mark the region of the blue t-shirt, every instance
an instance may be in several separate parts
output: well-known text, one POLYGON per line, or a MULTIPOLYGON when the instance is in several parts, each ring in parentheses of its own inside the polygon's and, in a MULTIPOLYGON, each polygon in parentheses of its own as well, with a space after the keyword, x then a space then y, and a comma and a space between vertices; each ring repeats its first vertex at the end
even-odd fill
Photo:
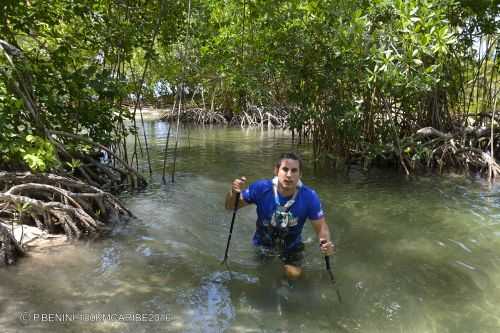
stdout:
MULTIPOLYGON (((269 224, 270 224, 277 205, 274 196, 272 180, 268 179, 264 179, 255 182, 242 192, 243 199, 248 203, 256 204, 257 219, 256 224, 256 230, 253 239, 253 245, 258 246, 271 247, 269 236, 269 224)), ((289 228, 287 236, 285 238, 285 253, 293 250, 302 243, 302 239, 301 235, 306 219, 315 220, 322 218, 324 215, 319 198, 315 191, 303 184, 298 190, 295 201, 288 211, 292 214, 292 218, 289 223, 289 228)), ((284 205, 292 197, 284 197, 278 194, 280 205, 284 205)))

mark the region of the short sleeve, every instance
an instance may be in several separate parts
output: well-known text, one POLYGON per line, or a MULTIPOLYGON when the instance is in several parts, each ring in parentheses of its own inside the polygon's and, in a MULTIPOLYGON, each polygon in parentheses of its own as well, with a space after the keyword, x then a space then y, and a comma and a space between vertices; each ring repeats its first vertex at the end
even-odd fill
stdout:
POLYGON ((320 219, 324 217, 324 213, 319 197, 315 191, 311 191, 310 196, 310 201, 308 214, 308 218, 311 220, 316 220, 320 219))
POLYGON ((249 187, 244 190, 243 189, 242 196, 243 200, 249 204, 256 203, 256 198, 258 197, 257 193, 259 192, 260 188, 259 184, 257 183, 251 183, 249 187))

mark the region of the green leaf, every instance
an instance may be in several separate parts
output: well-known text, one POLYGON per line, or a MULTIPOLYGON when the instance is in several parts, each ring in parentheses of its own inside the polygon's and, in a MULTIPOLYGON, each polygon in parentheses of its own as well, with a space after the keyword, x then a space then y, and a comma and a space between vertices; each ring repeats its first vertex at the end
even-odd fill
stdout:
POLYGON ((23 156, 24 160, 33 171, 45 171, 46 167, 46 165, 44 161, 38 156, 33 154, 27 154, 23 156))
POLYGON ((34 135, 28 134, 26 137, 26 141, 30 143, 34 143, 36 141, 36 137, 34 135))

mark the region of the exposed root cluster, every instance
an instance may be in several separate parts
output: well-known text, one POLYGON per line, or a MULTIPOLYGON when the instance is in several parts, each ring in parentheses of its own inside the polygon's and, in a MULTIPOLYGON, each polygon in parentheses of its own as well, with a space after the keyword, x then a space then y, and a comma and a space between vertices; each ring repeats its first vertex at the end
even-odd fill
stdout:
POLYGON ((132 215, 115 197, 105 191, 119 192, 124 185, 134 188, 144 187, 147 183, 145 179, 109 148, 92 140, 85 134, 65 132, 51 128, 50 122, 44 121, 43 114, 43 106, 39 105, 32 82, 29 63, 21 50, 5 41, 0 39, 0 49, 14 75, 3 75, 8 78, 7 84, 12 93, 22 100, 25 109, 24 120, 31 124, 32 133, 48 141, 54 147, 62 166, 54 167, 54 171, 63 175, 0 172, 0 263, 12 264, 18 255, 23 253, 22 236, 16 241, 14 224, 34 226, 51 234, 64 234, 70 239, 77 239, 85 235, 95 234, 105 230, 108 223, 120 217, 132 215), (93 152, 107 154, 106 163, 100 163, 100 159, 71 147, 83 142, 93 148, 93 152), (64 169, 67 163, 71 168, 71 175, 64 169), (86 183, 72 177, 77 176, 88 183, 86 183))
POLYGON ((171 122, 176 121, 178 116, 180 122, 184 123, 207 124, 227 124, 228 122, 224 116, 224 115, 219 112, 210 110, 206 110, 202 108, 182 108, 180 111, 176 110, 167 110, 163 112, 160 118, 171 122))
POLYGON ((468 170, 486 175, 492 178, 496 178, 500 173, 500 167, 496 161, 495 155, 499 150, 497 146, 500 144, 500 139, 499 135, 493 136, 493 142, 489 134, 489 129, 485 130, 481 129, 473 129, 469 128, 455 134, 443 133, 431 127, 427 127, 419 130, 413 138, 402 149, 404 153, 401 156, 402 163, 409 169, 417 169, 420 164, 424 163, 426 167, 439 170, 439 172, 448 169, 468 170), (493 157, 491 153, 491 145, 493 145, 493 157))
MULTIPOLYGON (((99 233, 106 230, 109 223, 124 217, 129 217, 133 215, 114 196, 93 186, 76 179, 50 174, 14 173, 0 172, 0 221, 5 222, 24 224, 34 226, 53 234, 64 234, 70 239, 78 239, 84 236, 99 233)), ((22 244, 15 244, 16 240, 11 235, 7 237, 8 228, 2 227, 0 231, 0 255, 4 252, 4 262, 11 263, 12 259, 6 260, 15 256, 14 250, 22 254, 22 244)))
POLYGON ((286 111, 279 108, 267 108, 256 106, 249 106, 247 109, 242 111, 238 114, 233 116, 230 123, 232 125, 238 125, 242 127, 261 127, 266 126, 269 128, 286 128, 288 125, 288 116, 286 111))
MULTIPOLYGON (((180 122, 184 123, 207 124, 215 124, 248 127, 261 127, 266 126, 269 128, 284 128, 288 125, 287 118, 287 113, 278 108, 267 108, 255 106, 249 106, 247 109, 229 116, 220 111, 216 111, 202 108, 182 108, 179 114, 180 122)), ((163 112, 160 118, 170 121, 176 121, 178 114, 178 110, 168 110, 163 112)))
POLYGON ((111 150, 107 147, 93 141, 86 137, 65 132, 52 130, 47 132, 49 132, 51 141, 55 144, 61 159, 70 162, 76 159, 83 162, 76 169, 79 177, 95 187, 98 187, 104 190, 114 192, 118 192, 125 186, 132 188, 142 188, 146 186, 147 182, 144 177, 131 167, 111 150), (108 155, 106 163, 102 163, 97 159, 90 155, 77 152, 69 152, 61 142, 62 138, 67 138, 86 143, 108 155))

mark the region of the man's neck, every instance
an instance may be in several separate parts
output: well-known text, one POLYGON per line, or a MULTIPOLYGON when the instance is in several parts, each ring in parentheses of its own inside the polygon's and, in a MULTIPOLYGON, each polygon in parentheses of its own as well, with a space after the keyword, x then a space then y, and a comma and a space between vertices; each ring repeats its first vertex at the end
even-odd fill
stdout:
POLYGON ((289 197, 293 195, 295 192, 297 187, 285 190, 278 184, 277 192, 281 195, 285 197, 289 197))

